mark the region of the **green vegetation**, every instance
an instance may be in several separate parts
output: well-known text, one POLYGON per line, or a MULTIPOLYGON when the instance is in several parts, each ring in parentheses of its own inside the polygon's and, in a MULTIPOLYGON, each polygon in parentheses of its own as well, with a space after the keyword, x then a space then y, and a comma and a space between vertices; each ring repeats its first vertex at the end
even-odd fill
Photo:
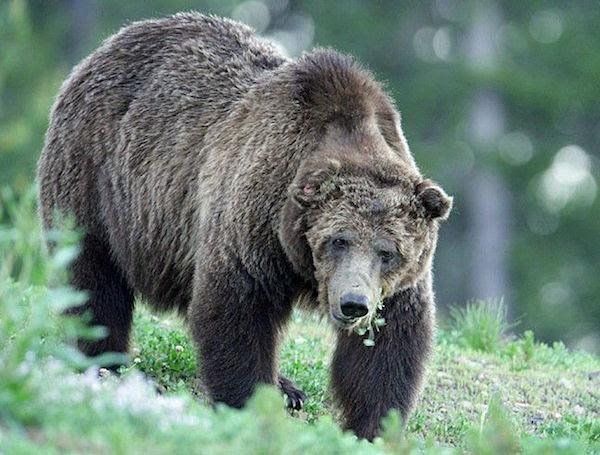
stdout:
POLYGON ((492 352, 497 351, 511 326, 507 322, 507 310, 501 299, 500 301, 478 301, 468 302, 464 308, 457 307, 451 308, 450 314, 454 322, 455 329, 454 332, 458 342, 473 349, 488 352, 492 352))
MULTIPOLYGON (((196 364, 195 351, 180 320, 170 315, 152 315, 141 303, 136 313, 131 366, 122 370, 120 377, 101 373, 69 345, 77 336, 100 337, 99 331, 86 329, 78 320, 58 316, 64 308, 80 303, 85 296, 64 286, 65 266, 76 253, 76 234, 66 231, 51 233, 56 246, 51 255, 42 246, 31 195, 18 204, 6 191, 0 201, 0 312, 0 453, 188 453, 200 450, 205 453, 457 453, 514 453, 575 454, 600 451, 600 359, 589 354, 570 352, 560 342, 550 346, 535 342, 532 332, 519 339, 495 338, 496 350, 478 350, 460 341, 473 335, 472 325, 455 324, 439 331, 437 347, 421 402, 403 432, 397 414, 389 416, 383 436, 372 445, 340 430, 328 390, 328 360, 335 340, 326 323, 307 315, 295 314, 281 354, 281 369, 311 396, 303 411, 286 414, 280 393, 272 388, 260 388, 244 410, 207 406, 195 375, 196 364)), ((477 303, 461 314, 471 323, 486 314, 477 303)), ((498 331, 480 335, 485 339, 498 331)), ((104 363, 115 359, 95 359, 104 363)))
MULTIPOLYGON (((531 335, 501 343, 496 352, 482 352, 456 343, 457 326, 449 330, 440 330, 437 347, 421 402, 408 424, 408 434, 424 439, 432 438, 439 443, 462 447, 466 444, 465 437, 473 427, 480 428, 490 401, 497 397, 510 415, 511 427, 519 434, 531 434, 545 438, 557 436, 578 439, 600 450, 600 395, 599 391, 600 377, 594 377, 600 368, 600 360, 587 354, 569 352, 560 342, 550 346, 534 342, 531 335)), ((335 415, 335 409, 327 392, 328 371, 327 364, 335 340, 326 323, 305 315, 296 314, 283 347, 281 365, 283 373, 294 379, 310 396, 305 409, 293 415, 313 423, 323 416, 335 415)), ((185 329, 176 319, 156 317, 141 307, 137 313, 134 343, 139 362, 134 366, 152 377, 166 389, 179 391, 187 388, 194 393, 203 396, 196 383, 193 347, 185 334, 185 329), (151 338, 148 333, 161 333, 157 339, 151 338), (171 369, 169 358, 176 358, 171 369)), ((471 311, 480 311, 475 305, 471 311)))

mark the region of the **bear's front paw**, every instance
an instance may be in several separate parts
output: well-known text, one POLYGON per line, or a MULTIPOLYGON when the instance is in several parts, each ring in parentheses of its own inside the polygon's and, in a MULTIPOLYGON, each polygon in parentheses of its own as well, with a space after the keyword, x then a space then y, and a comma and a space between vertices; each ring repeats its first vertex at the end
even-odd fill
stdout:
POLYGON ((308 396, 301 390, 290 380, 280 375, 278 380, 279 384, 279 388, 286 397, 286 405, 288 409, 301 410, 305 401, 307 400, 308 396))

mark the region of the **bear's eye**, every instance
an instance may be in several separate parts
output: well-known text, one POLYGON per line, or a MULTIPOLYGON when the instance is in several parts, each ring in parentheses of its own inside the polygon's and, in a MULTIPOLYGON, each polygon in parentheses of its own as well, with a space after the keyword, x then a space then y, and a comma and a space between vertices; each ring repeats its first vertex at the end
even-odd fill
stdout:
POLYGON ((383 263, 387 264, 388 263, 389 263, 395 258, 396 254, 395 252, 388 250, 379 250, 378 254, 383 263))
POLYGON ((348 248, 349 244, 349 240, 342 238, 336 238, 332 240, 332 245, 335 249, 339 250, 343 250, 348 248))

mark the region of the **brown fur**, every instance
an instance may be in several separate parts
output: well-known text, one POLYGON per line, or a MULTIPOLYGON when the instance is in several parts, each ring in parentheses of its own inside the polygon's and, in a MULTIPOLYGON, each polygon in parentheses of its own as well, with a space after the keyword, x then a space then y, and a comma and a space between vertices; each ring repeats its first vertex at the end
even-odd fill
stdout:
POLYGON ((406 418, 414 403, 431 341, 434 309, 429 269, 436 240, 438 220, 445 217, 451 201, 435 186, 422 180, 406 144, 393 103, 371 76, 350 58, 329 50, 316 50, 293 62, 285 58, 241 24, 188 12, 164 19, 131 24, 112 37, 72 71, 54 106, 39 169, 40 212, 46 229, 51 226, 54 209, 72 213, 85 233, 81 254, 72 268, 74 286, 90 291, 90 301, 78 311, 91 310, 94 323, 108 327, 108 338, 81 346, 89 354, 127 350, 134 291, 159 310, 174 308, 186 316, 201 358, 203 377, 213 400, 241 407, 259 382, 277 384, 297 403, 306 397, 277 372, 277 347, 296 298, 310 294, 323 301, 319 291, 327 274, 314 268, 320 264, 312 249, 332 226, 322 220, 337 219, 363 227, 361 235, 382 227, 391 231, 410 260, 410 267, 386 276, 385 325, 377 335, 375 348, 364 347, 361 338, 341 330, 332 367, 334 394, 342 409, 346 425, 362 437, 372 438, 378 433, 380 418, 394 407, 406 418), (297 189, 306 187, 308 178, 315 186, 314 198, 304 201, 297 189))

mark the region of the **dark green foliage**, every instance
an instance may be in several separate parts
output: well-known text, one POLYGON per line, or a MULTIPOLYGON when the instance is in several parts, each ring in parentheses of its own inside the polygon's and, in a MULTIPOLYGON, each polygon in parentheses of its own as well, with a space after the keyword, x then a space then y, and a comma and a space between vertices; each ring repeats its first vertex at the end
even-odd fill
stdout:
POLYGON ((9 183, 23 190, 31 186, 34 167, 42 146, 49 108, 61 81, 69 68, 55 57, 59 51, 48 27, 32 23, 27 1, 22 0, 12 0, 0 2, 0 82, 0 182, 9 183))

